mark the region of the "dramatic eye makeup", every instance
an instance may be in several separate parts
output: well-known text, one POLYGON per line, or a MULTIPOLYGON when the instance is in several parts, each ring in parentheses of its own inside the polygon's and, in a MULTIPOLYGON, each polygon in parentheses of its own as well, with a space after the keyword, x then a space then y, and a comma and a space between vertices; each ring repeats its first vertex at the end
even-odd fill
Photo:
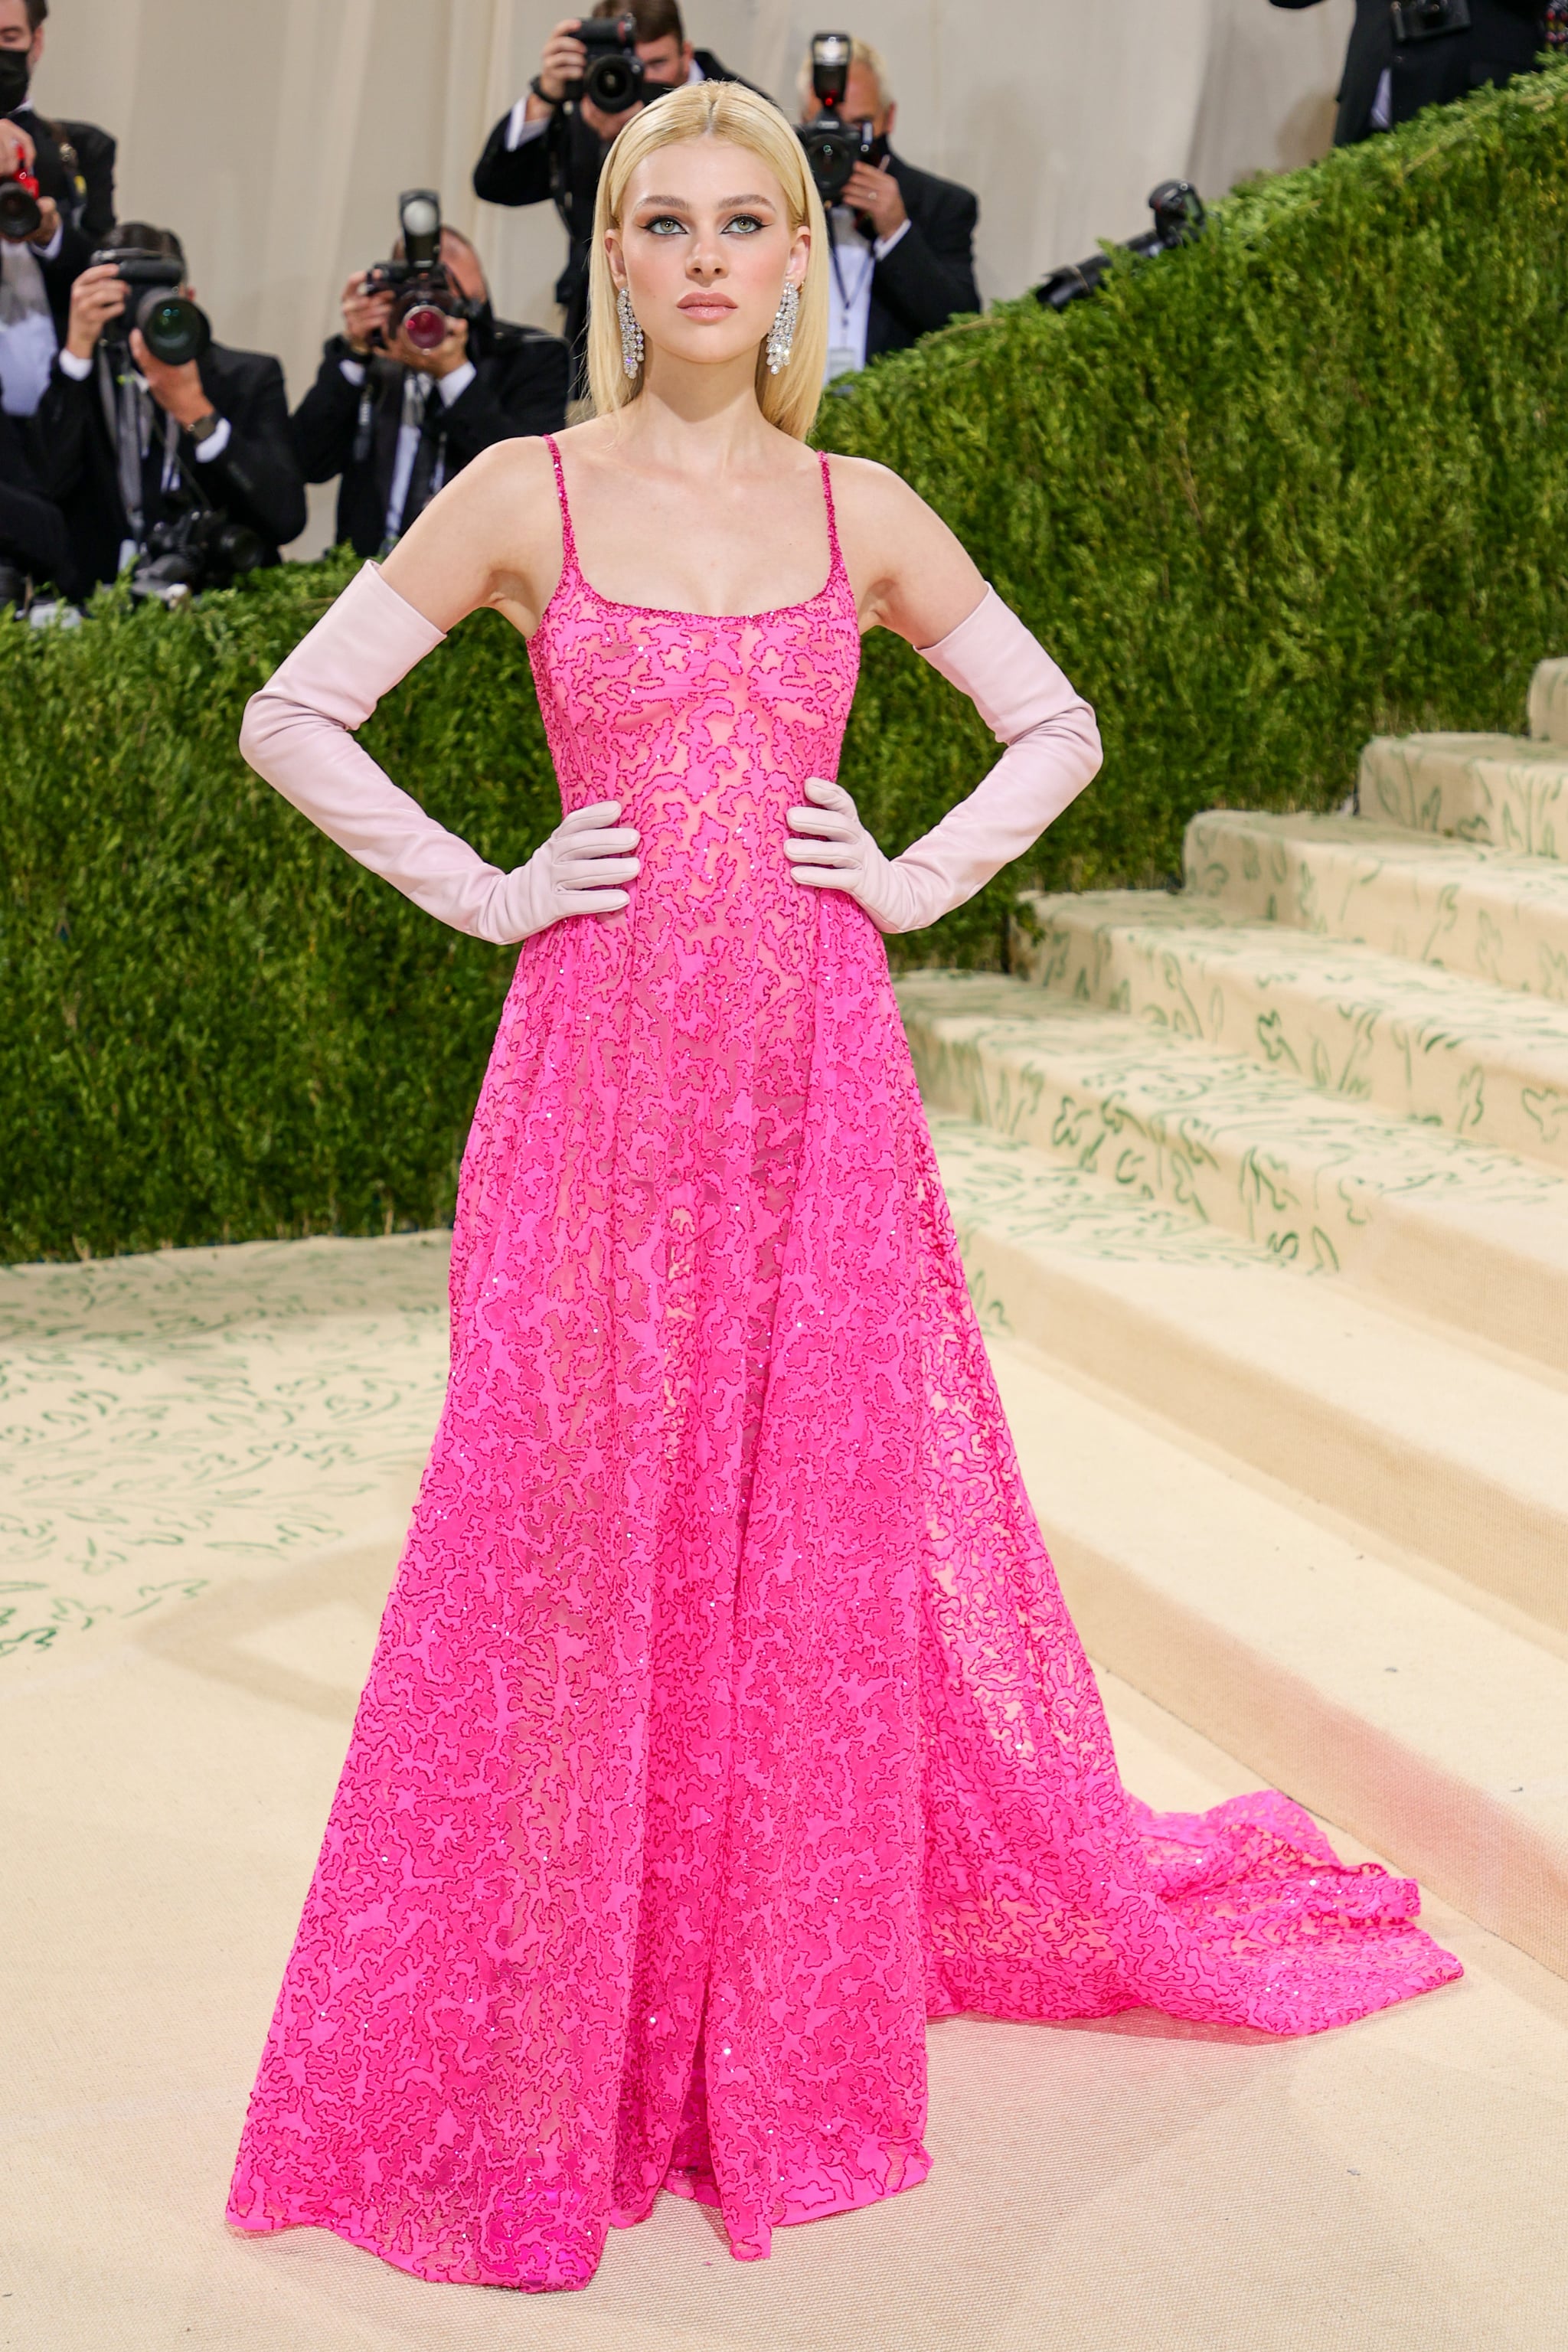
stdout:
MULTIPOLYGON (((641 232, 660 236, 679 235, 691 227, 691 217, 679 199, 652 195, 643 199, 637 208, 634 224, 641 232)), ((757 234, 773 224, 774 209, 764 196, 746 195, 728 199, 717 208, 722 217, 721 234, 738 233, 745 236, 757 234)))

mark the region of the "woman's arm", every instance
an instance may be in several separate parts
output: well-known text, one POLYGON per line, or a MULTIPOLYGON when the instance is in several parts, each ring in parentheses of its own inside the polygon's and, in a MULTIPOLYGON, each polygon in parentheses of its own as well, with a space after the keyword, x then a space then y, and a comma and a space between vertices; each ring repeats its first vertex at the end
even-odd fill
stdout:
POLYGON ((437 498, 398 546, 385 571, 368 563, 247 707, 239 745, 249 763, 347 853, 440 920, 495 943, 514 943, 569 915, 610 913, 628 903, 625 885, 638 870, 636 830, 616 825, 620 803, 609 801, 574 811, 525 865, 507 871, 488 864, 400 790, 353 738, 382 697, 440 641, 446 627, 480 603, 516 604, 509 587, 531 599, 537 585, 516 572, 499 569, 492 554, 500 535, 477 515, 463 525, 457 492, 486 462, 479 458, 437 498), (444 504, 448 520, 424 533, 426 561, 414 542, 444 504), (387 577, 394 562, 414 593, 411 599, 387 577))
POLYGON ((386 583, 440 630, 448 630, 468 613, 488 604, 502 611, 525 635, 531 635, 554 589, 562 561, 562 535, 552 460, 542 438, 502 440, 474 457, 422 511, 380 567, 386 583))
POLYGON ((1092 711, 1026 628, 986 584, 953 534, 906 484, 881 468, 838 459, 833 467, 836 493, 845 470, 841 538, 864 623, 890 626, 969 698, 1006 750, 976 790, 929 833, 890 862, 860 823, 851 796, 837 783, 811 778, 805 788, 811 806, 790 809, 787 854, 801 882, 848 891, 886 933, 921 929, 964 902, 1028 847, 1097 773, 1102 753, 1092 711))

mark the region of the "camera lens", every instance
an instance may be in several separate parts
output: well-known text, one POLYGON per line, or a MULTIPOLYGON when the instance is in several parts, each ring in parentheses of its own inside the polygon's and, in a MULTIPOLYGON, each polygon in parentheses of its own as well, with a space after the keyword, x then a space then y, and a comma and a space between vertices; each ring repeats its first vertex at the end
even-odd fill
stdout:
POLYGON ((859 158, 859 133, 835 119, 819 119, 802 134, 811 173, 825 205, 834 202, 847 184, 859 158))
POLYGON ((199 308, 187 298, 177 293, 151 289, 136 306, 134 320, 153 357, 168 365, 181 365, 197 358, 207 349, 211 338, 208 321, 199 308))
POLYGON ((584 74, 584 95, 605 113, 624 112, 640 101, 642 95, 642 73, 640 60, 621 52, 595 58, 584 74))
POLYGON ((41 225, 42 215, 37 200, 27 189, 15 181, 0 181, 0 238, 12 243, 19 243, 36 235, 41 225))
POLYGON ((415 348, 423 352, 434 351, 445 339, 452 323, 447 314, 429 301, 421 299, 413 305, 400 321, 402 331, 415 348))

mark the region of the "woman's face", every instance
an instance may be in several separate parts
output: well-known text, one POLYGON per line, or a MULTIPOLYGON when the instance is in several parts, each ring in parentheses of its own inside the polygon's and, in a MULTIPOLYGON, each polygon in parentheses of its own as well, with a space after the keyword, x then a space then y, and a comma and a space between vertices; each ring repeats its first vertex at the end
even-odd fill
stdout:
POLYGON ((783 190, 770 169, 752 150, 716 139, 701 138, 661 148, 639 163, 624 195, 621 226, 605 234, 610 266, 617 285, 627 287, 650 360, 658 353, 698 363, 752 359, 773 320, 786 278, 798 287, 805 273, 810 237, 808 226, 792 229, 783 190))

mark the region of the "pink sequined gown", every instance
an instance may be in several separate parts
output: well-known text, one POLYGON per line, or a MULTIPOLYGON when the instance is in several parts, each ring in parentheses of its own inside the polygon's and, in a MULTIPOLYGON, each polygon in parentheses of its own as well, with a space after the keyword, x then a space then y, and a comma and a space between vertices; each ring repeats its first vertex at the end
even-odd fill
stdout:
POLYGON ((1153 1817, 1121 1790, 1100 1702, 1024 1490, 969 1297, 877 930, 850 898, 796 884, 784 859, 785 813, 808 773, 833 774, 857 677, 859 635, 823 466, 831 568, 816 597, 759 615, 719 618, 615 604, 582 576, 563 496, 564 569, 531 653, 565 807, 617 796, 641 833, 642 870, 622 915, 567 921, 524 942, 466 1153, 455 1234, 448 1395, 249 2110, 229 2212, 247 2230, 320 2224, 426 2278, 549 2289, 588 2281, 609 2227, 645 2217, 662 2187, 718 2204, 736 2255, 765 2255, 773 2228, 867 2203, 925 2178, 925 2020, 966 2009, 1016 2020, 1100 2016, 1134 2005, 1294 2034, 1351 2020, 1458 1973, 1415 1925, 1415 1890, 1373 1867, 1343 1868, 1294 1803, 1257 1795, 1196 1817, 1153 1817))

